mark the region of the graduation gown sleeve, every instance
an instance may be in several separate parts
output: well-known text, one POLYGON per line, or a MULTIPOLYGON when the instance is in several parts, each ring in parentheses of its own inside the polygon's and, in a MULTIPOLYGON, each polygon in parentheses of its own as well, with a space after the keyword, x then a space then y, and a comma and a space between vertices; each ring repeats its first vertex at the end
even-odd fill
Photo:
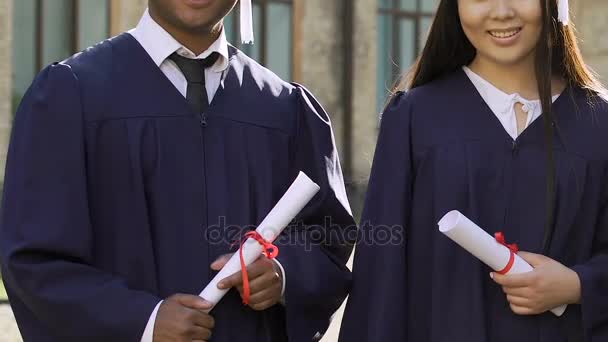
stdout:
MULTIPOLYGON (((581 307, 585 340, 591 342, 608 341, 608 187, 605 186, 604 192, 602 209, 598 222, 591 259, 586 262, 573 267, 577 273, 581 281, 581 307)), ((604 184, 608 178, 608 173, 604 172, 604 184)))
POLYGON ((407 94, 398 93, 387 107, 382 117, 380 131, 360 226, 360 237, 355 248, 355 256, 353 268, 353 286, 348 300, 340 334, 340 341, 346 342, 369 341, 406 341, 406 279, 405 240, 406 225, 409 219, 412 181, 412 161, 410 141, 410 105, 407 94), (380 243, 379 238, 390 233, 391 240, 386 243, 380 243))
POLYGON ((350 286, 351 276, 346 264, 351 252, 354 239, 350 244, 342 238, 348 229, 356 230, 345 190, 340 164, 328 115, 308 92, 302 87, 297 86, 295 91, 297 96, 296 103, 298 115, 294 146, 295 152, 292 156, 292 179, 301 170, 321 187, 319 192, 296 218, 299 223, 287 228, 277 244, 280 249, 279 260, 284 267, 286 275, 285 304, 287 329, 290 341, 310 341, 323 334, 329 325, 331 316, 339 307, 346 297, 350 286))
MULTIPOLYGON (((95 231, 89 217, 83 116, 78 79, 69 66, 62 64, 55 64, 43 70, 27 93, 16 115, 7 164, 0 240, 3 274, 12 301, 21 301, 43 326, 50 327, 61 340, 100 341, 139 341, 150 314, 160 299, 148 293, 131 289, 121 278, 93 267, 95 231)), ((34 331, 22 326, 21 330, 25 340, 37 339, 34 331)))

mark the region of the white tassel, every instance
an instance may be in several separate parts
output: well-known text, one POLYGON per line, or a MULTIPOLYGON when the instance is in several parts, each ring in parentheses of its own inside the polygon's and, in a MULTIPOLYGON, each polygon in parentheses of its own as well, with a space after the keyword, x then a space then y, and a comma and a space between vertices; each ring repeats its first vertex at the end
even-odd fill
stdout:
POLYGON ((240 19, 241 39, 243 44, 254 44, 253 20, 252 5, 251 0, 240 0, 240 19))
POLYGON ((558 0, 558 20, 566 27, 569 23, 569 1, 567 0, 558 0))

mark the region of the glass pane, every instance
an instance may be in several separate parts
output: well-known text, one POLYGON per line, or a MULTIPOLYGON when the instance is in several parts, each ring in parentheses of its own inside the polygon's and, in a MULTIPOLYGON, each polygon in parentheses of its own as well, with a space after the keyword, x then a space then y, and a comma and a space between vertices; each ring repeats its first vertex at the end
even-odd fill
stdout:
POLYGON ((401 10, 412 11, 416 11, 417 9, 417 0, 399 0, 399 9, 401 10))
POLYGON ((394 0, 379 0, 379 8, 384 9, 391 9, 393 8, 394 0))
POLYGON ((78 23, 78 50, 83 50, 107 38, 109 30, 109 9, 108 0, 78 0, 78 13, 77 17, 78 23))
POLYGON ((12 49, 13 55, 13 67, 12 74, 13 84, 12 95, 13 111, 16 111, 18 104, 38 71, 36 63, 37 48, 36 43, 36 0, 20 0, 14 2, 13 41, 12 49))
POLYGON ((253 4, 253 9, 254 36, 254 44, 247 44, 241 45, 240 36, 240 32, 238 35, 238 42, 241 47, 242 51, 250 57, 254 59, 259 62, 261 62, 261 52, 262 42, 264 38, 262 35, 262 13, 261 6, 257 4, 253 4))
POLYGON ((267 27, 266 48, 266 66, 282 78, 286 80, 291 80, 292 60, 292 22, 291 7, 289 4, 273 3, 269 3, 267 16, 268 20, 267 27))
MULTIPOLYGON (((398 65, 402 72, 408 70, 413 63, 416 54, 415 47, 416 40, 415 29, 415 21, 412 19, 399 19, 399 48, 398 65)), ((395 75, 396 77, 399 75, 395 75)))
POLYGON ((422 11, 425 12, 429 13, 433 13, 436 11, 439 1, 440 0, 422 0, 422 11))
POLYGON ((42 45, 42 64, 44 65, 63 60, 74 53, 72 44, 73 40, 73 1, 69 0, 55 0, 51 1, 41 1, 42 9, 42 30, 43 34, 42 45))
POLYGON ((223 19, 224 28, 228 42, 236 46, 238 45, 237 42, 237 31, 235 25, 235 18, 238 14, 236 9, 235 9, 226 17, 223 19))
POLYGON ((393 37, 392 26, 393 20, 391 15, 378 15, 378 35, 377 39, 378 45, 377 76, 377 108, 379 113, 384 106, 388 95, 392 86, 392 72, 395 61, 391 58, 393 49, 392 45, 393 37))
MULTIPOLYGON (((422 17, 421 19, 420 26, 421 24, 420 31, 420 38, 419 36, 420 41, 420 45, 419 45, 421 50, 424 46, 428 37, 428 34, 432 23, 434 18, 432 17, 422 17)), ((422 51, 417 51, 419 53, 422 51)))

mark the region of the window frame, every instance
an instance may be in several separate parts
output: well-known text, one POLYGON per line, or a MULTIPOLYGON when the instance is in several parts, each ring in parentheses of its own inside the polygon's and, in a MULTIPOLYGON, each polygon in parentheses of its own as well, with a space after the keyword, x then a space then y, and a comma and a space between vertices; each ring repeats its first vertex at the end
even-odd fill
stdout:
MULTIPOLYGON (((400 53, 402 45, 401 34, 399 25, 402 19, 409 19, 414 21, 414 36, 415 40, 414 49, 414 56, 418 56, 420 53, 422 48, 421 31, 423 19, 429 19, 434 17, 435 13, 434 11, 423 11, 423 0, 416 0, 416 10, 409 10, 400 8, 400 0, 391 0, 390 8, 385 8, 378 6, 378 15, 386 15, 392 20, 391 27, 392 36, 390 56, 395 60, 401 61, 400 53)), ((392 74, 400 74, 400 66, 396 63, 392 63, 392 74)))
MULTIPOLYGON (((36 0, 35 5, 35 22, 34 20, 36 36, 35 42, 36 50, 36 55, 35 62, 37 71, 45 67, 43 59, 44 37, 43 26, 44 28, 44 10, 43 6, 51 3, 47 0, 36 0)), ((81 50, 79 46, 78 47, 80 26, 79 27, 80 17, 79 19, 80 0, 71 0, 72 14, 71 23, 72 31, 70 37, 69 36, 71 51, 74 54, 81 50)), ((107 29, 106 36, 110 37, 111 33, 112 15, 112 5, 113 1, 107 0, 103 0, 106 1, 107 11, 108 14, 106 19, 107 23, 106 25, 107 29)))
MULTIPOLYGON (((294 33, 296 30, 296 17, 295 13, 297 0, 252 0, 253 5, 258 5, 260 8, 260 23, 255 22, 254 25, 260 25, 260 33, 261 37, 257 37, 254 43, 259 45, 260 56, 258 62, 265 66, 268 64, 267 48, 267 43, 266 39, 268 31, 268 8, 270 4, 283 4, 291 6, 290 16, 291 26, 292 32, 291 45, 288 52, 289 53, 289 57, 292 62, 290 73, 293 79, 296 73, 295 60, 296 55, 294 52, 296 44, 294 33)), ((232 12, 235 16, 230 29, 238 35, 240 31, 240 20, 238 20, 238 16, 240 16, 240 10, 236 9, 232 12)), ((238 37, 233 43, 237 48, 241 49, 243 45, 238 37)))

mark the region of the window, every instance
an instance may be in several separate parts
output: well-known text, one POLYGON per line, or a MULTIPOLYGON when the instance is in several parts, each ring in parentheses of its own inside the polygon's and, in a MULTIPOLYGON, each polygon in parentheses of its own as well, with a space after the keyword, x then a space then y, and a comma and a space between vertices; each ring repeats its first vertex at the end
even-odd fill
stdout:
POLYGON ((45 66, 53 62, 60 61, 108 37, 109 31, 110 0, 20 0, 14 1, 13 74, 13 112, 17 106, 36 74, 45 66))
POLYGON ((426 36, 431 24, 438 0, 379 0, 378 21, 378 54, 377 77, 377 107, 380 112, 385 104, 388 94, 400 75, 411 66, 423 47, 426 36))
POLYGON ((247 55, 256 60, 270 69, 285 80, 292 80, 293 66, 293 0, 253 0, 253 16, 255 40, 255 44, 251 45, 242 45, 240 41, 239 14, 238 7, 225 19, 224 23, 228 39, 231 43, 244 51, 247 55))

